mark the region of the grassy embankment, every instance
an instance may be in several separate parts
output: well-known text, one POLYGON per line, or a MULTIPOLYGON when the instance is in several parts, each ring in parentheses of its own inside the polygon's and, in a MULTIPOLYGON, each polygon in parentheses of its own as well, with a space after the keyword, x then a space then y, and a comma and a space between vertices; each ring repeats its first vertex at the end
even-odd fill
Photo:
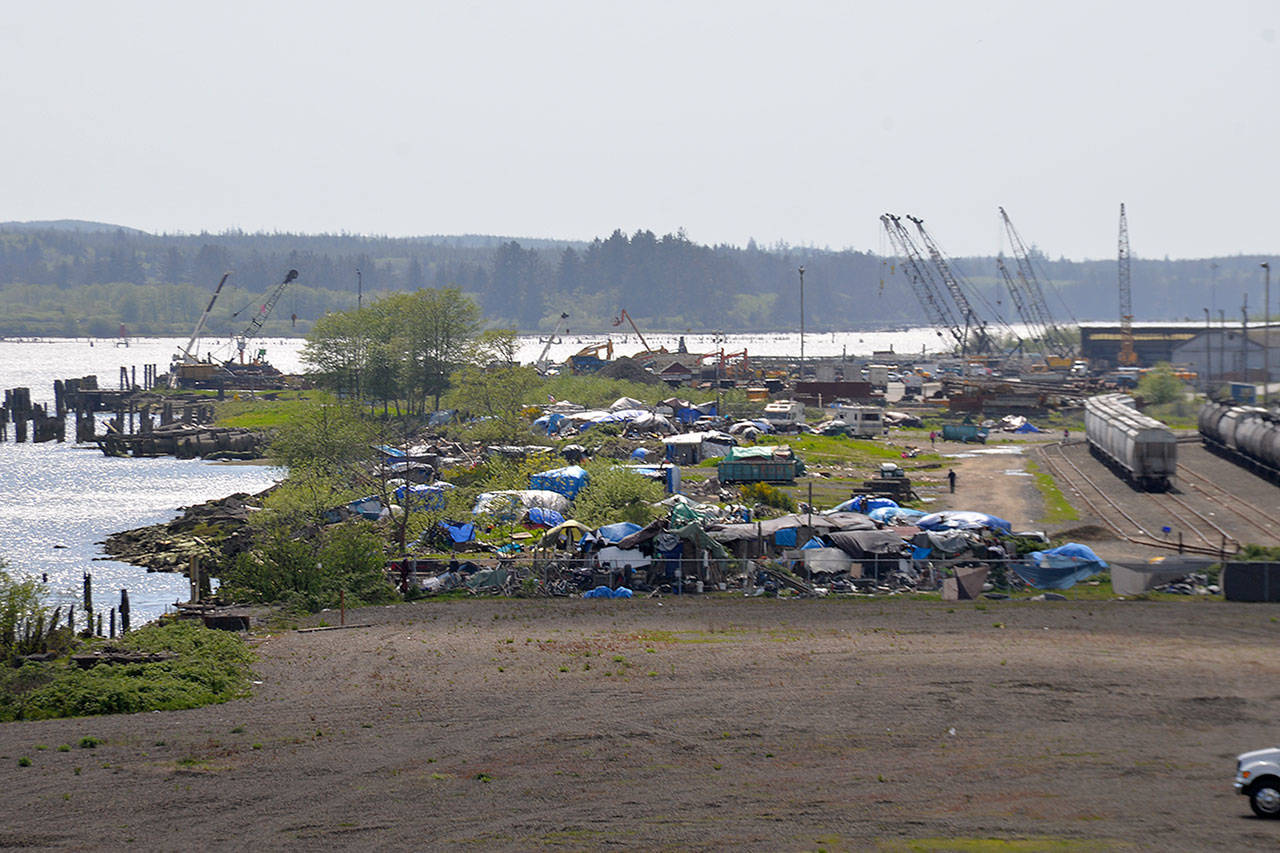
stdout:
POLYGON ((234 634, 208 629, 191 622, 146 625, 120 639, 91 641, 78 649, 82 652, 108 647, 125 651, 173 653, 174 658, 150 663, 98 664, 83 670, 66 656, 47 662, 27 662, 20 667, 0 669, 0 721, 183 709, 224 702, 246 693, 253 656, 243 640, 234 634))

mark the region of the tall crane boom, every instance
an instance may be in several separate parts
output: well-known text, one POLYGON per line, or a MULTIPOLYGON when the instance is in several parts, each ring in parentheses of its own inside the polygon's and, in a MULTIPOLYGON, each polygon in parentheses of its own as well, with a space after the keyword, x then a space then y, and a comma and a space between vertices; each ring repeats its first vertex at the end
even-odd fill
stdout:
POLYGON ((1045 299, 1042 287, 1031 263, 1030 254, 1004 208, 1000 206, 999 210, 1013 252, 1017 271, 1016 278, 1022 289, 1023 300, 1027 313, 1024 320, 1040 334, 1044 346, 1058 355, 1068 355, 1073 348, 1068 337, 1054 322, 1045 299))
POLYGON ((1118 283, 1121 332, 1121 345, 1117 358, 1119 364, 1129 366, 1135 365, 1139 362, 1134 346, 1134 337, 1132 325, 1133 316, 1130 273, 1130 249, 1125 206, 1121 202, 1119 220, 1118 249, 1118 283))
POLYGON ((989 351, 992 347, 984 322, 976 315, 968 298, 945 256, 924 226, 922 219, 908 215, 907 219, 914 224, 944 285, 951 296, 964 321, 964 332, 967 340, 970 328, 976 328, 976 343, 974 349, 980 353, 989 351))
POLYGON ((277 285, 246 328, 237 337, 236 341, 242 363, 247 341, 258 333, 271 313, 288 284, 297 279, 299 274, 296 269, 290 269, 281 283, 277 285))
POLYGON ((886 213, 880 217, 883 226, 896 253, 903 257, 909 279, 916 296, 925 312, 930 323, 940 329, 939 336, 944 329, 953 339, 962 352, 967 349, 967 341, 965 333, 960 327, 947 301, 943 299, 939 287, 921 253, 912 240, 910 234, 897 216, 886 213))
POLYGON ((207 306, 198 321, 188 342, 179 355, 179 360, 185 363, 193 362, 197 360, 191 351, 201 333, 224 285, 231 273, 227 272, 222 277, 215 289, 207 306))

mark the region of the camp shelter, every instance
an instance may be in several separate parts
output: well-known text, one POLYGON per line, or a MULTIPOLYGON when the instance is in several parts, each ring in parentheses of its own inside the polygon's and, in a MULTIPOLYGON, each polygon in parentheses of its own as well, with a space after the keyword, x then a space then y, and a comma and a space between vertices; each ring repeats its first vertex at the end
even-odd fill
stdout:
POLYGON ((530 508, 541 507, 554 510, 564 515, 570 511, 571 503, 568 498, 557 492, 546 490, 507 490, 480 494, 472 511, 474 515, 489 514, 501 520, 516 521, 522 519, 530 508))
POLYGON ((704 431, 673 435, 663 440, 667 461, 679 465, 695 465, 707 459, 722 457, 730 453, 736 441, 730 434, 717 431, 704 431))
POLYGON ((589 474, 577 464, 550 470, 531 475, 530 480, 530 489, 555 492, 563 495, 571 500, 589 483, 589 474))
POLYGON ((579 542, 586 536, 591 535, 591 529, 576 520, 568 520, 546 531, 535 546, 536 550, 544 551, 567 550, 574 550, 579 542))
POLYGON ((1029 553, 1025 562, 1014 563, 1013 569, 1027 583, 1039 589, 1066 589, 1108 567, 1092 550, 1083 544, 1068 543, 1055 548, 1029 553))
POLYGON ((620 522, 602 526, 595 531, 595 537, 606 544, 614 545, 643 529, 640 525, 630 522, 620 522))

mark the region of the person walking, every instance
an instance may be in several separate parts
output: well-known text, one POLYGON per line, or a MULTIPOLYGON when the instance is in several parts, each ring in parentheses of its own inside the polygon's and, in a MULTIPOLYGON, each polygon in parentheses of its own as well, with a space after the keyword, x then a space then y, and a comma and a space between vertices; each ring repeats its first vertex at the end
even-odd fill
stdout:
POLYGON ((947 476, 949 483, 949 487, 950 493, 954 493, 956 484, 957 475, 953 469, 949 469, 947 476))
POLYGON ((936 438, 936 431, 931 431, 929 435, 930 440, 931 444, 931 447, 935 446, 936 438))

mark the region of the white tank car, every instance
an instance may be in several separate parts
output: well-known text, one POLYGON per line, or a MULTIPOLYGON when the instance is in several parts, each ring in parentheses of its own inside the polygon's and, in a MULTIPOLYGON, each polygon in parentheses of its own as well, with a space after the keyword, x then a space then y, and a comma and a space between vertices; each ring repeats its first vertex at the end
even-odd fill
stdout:
POLYGON ((1273 477, 1280 476, 1280 422, 1265 409, 1257 407, 1233 406, 1210 402, 1202 407, 1199 417, 1199 431, 1206 446, 1246 467, 1273 477))
POLYGON ((1177 457, 1177 441, 1168 426, 1136 411, 1132 397, 1124 394, 1105 394, 1087 398, 1085 408, 1086 435, 1092 452, 1140 489, 1158 491, 1166 490, 1176 473, 1177 457))

